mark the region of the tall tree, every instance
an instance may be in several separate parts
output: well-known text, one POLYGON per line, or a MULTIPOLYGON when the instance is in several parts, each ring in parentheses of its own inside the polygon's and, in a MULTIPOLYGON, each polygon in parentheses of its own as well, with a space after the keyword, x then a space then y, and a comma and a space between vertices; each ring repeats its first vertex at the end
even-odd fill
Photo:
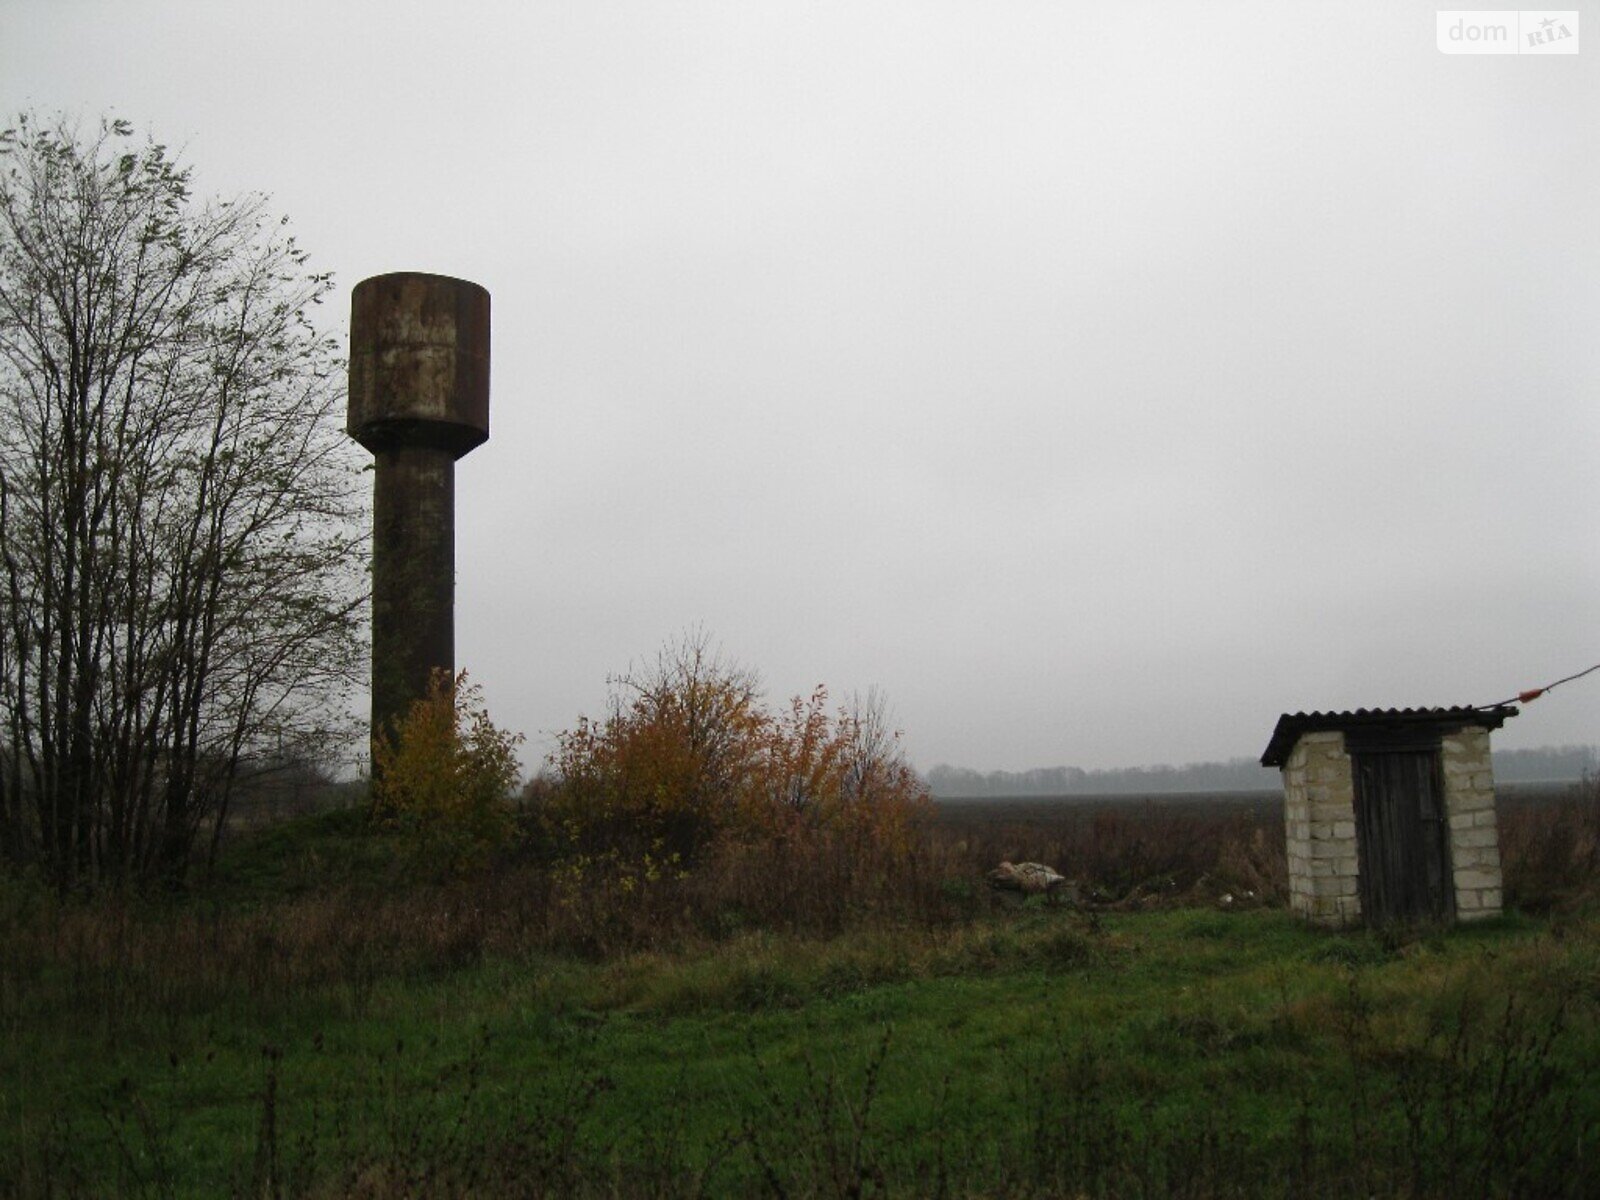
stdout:
POLYGON ((0 722, 0 854, 39 863, 63 887, 151 877, 181 879, 203 828, 220 829, 240 761, 314 740, 340 720, 338 697, 360 668, 362 496, 356 459, 338 425, 343 392, 335 343, 313 325, 308 313, 331 288, 258 196, 202 202, 191 193, 191 171, 122 120, 103 121, 86 137, 71 122, 23 116, 0 136, 0 722))

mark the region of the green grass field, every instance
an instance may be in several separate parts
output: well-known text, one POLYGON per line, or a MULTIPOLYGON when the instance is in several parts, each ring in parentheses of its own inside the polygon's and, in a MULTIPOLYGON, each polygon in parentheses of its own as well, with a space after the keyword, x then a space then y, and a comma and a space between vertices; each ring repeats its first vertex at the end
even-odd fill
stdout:
POLYGON ((0 1196, 1390 1196, 1582 1196, 1600 1191, 1600 921, 1581 910, 1412 936, 1311 932, 1280 909, 1193 907, 1098 913, 973 902, 958 920, 897 924, 875 919, 826 939, 756 930, 585 959, 522 945, 502 927, 509 894, 488 884, 409 885, 388 848, 336 813, 245 840, 216 879, 179 904, 66 906, 17 885, 6 894, 0 994, 0 1196))

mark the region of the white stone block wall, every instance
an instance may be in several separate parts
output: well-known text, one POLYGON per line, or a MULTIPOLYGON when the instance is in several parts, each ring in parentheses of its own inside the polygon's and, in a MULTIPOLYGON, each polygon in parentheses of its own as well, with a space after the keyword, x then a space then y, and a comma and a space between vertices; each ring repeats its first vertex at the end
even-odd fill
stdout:
POLYGON ((1317 925, 1346 926, 1360 921, 1359 873, 1351 764, 1341 731, 1325 731, 1302 734, 1282 768, 1286 804, 1285 813, 1291 909, 1317 925))
MULTIPOLYGON (((1351 763, 1342 731, 1304 733, 1282 767, 1291 909, 1316 924, 1336 927, 1357 924, 1361 918, 1358 853, 1351 763)), ((1457 918, 1463 922, 1498 916, 1502 910, 1502 883, 1489 731, 1472 726, 1443 736, 1441 747, 1442 775, 1457 918)))
POLYGON ((1502 912, 1502 883, 1489 731, 1472 726, 1444 736, 1441 747, 1445 807, 1449 828, 1449 848, 1453 872, 1457 918, 1463 922, 1496 916, 1502 912))

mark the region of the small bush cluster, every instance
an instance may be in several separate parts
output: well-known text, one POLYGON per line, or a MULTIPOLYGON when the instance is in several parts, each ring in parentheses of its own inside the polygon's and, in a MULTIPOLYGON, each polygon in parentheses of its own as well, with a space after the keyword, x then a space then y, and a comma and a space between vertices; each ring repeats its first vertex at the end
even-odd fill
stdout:
POLYGON ((591 936, 600 937, 616 910, 612 900, 649 907, 652 892, 714 934, 749 921, 783 926, 808 913, 818 931, 840 927, 850 910, 882 910, 888 895, 902 894, 928 865, 922 829, 932 810, 925 787, 905 759, 878 696, 831 713, 824 688, 775 712, 763 705, 754 673, 720 660, 698 636, 664 650, 654 666, 615 678, 610 715, 561 734, 548 772, 525 791, 525 820, 538 858, 548 865, 560 903, 587 911, 591 936))
POLYGON ((515 829, 512 795, 520 772, 515 750, 522 737, 498 729, 490 720, 479 689, 468 682, 467 674, 437 671, 426 696, 416 702, 392 733, 382 730, 374 740, 374 773, 370 813, 377 824, 401 832, 419 861, 430 862, 446 872, 459 872, 483 865, 510 841, 515 829))

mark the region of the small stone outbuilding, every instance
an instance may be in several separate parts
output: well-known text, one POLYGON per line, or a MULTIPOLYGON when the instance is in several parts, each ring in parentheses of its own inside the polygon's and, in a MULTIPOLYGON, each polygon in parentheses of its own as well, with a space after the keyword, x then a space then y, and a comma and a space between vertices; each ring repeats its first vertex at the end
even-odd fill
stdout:
POLYGON ((1291 909, 1314 924, 1338 927, 1360 924, 1467 921, 1499 915, 1503 902, 1489 733, 1518 711, 1511 706, 1283 714, 1260 762, 1280 769, 1283 778, 1291 909))

